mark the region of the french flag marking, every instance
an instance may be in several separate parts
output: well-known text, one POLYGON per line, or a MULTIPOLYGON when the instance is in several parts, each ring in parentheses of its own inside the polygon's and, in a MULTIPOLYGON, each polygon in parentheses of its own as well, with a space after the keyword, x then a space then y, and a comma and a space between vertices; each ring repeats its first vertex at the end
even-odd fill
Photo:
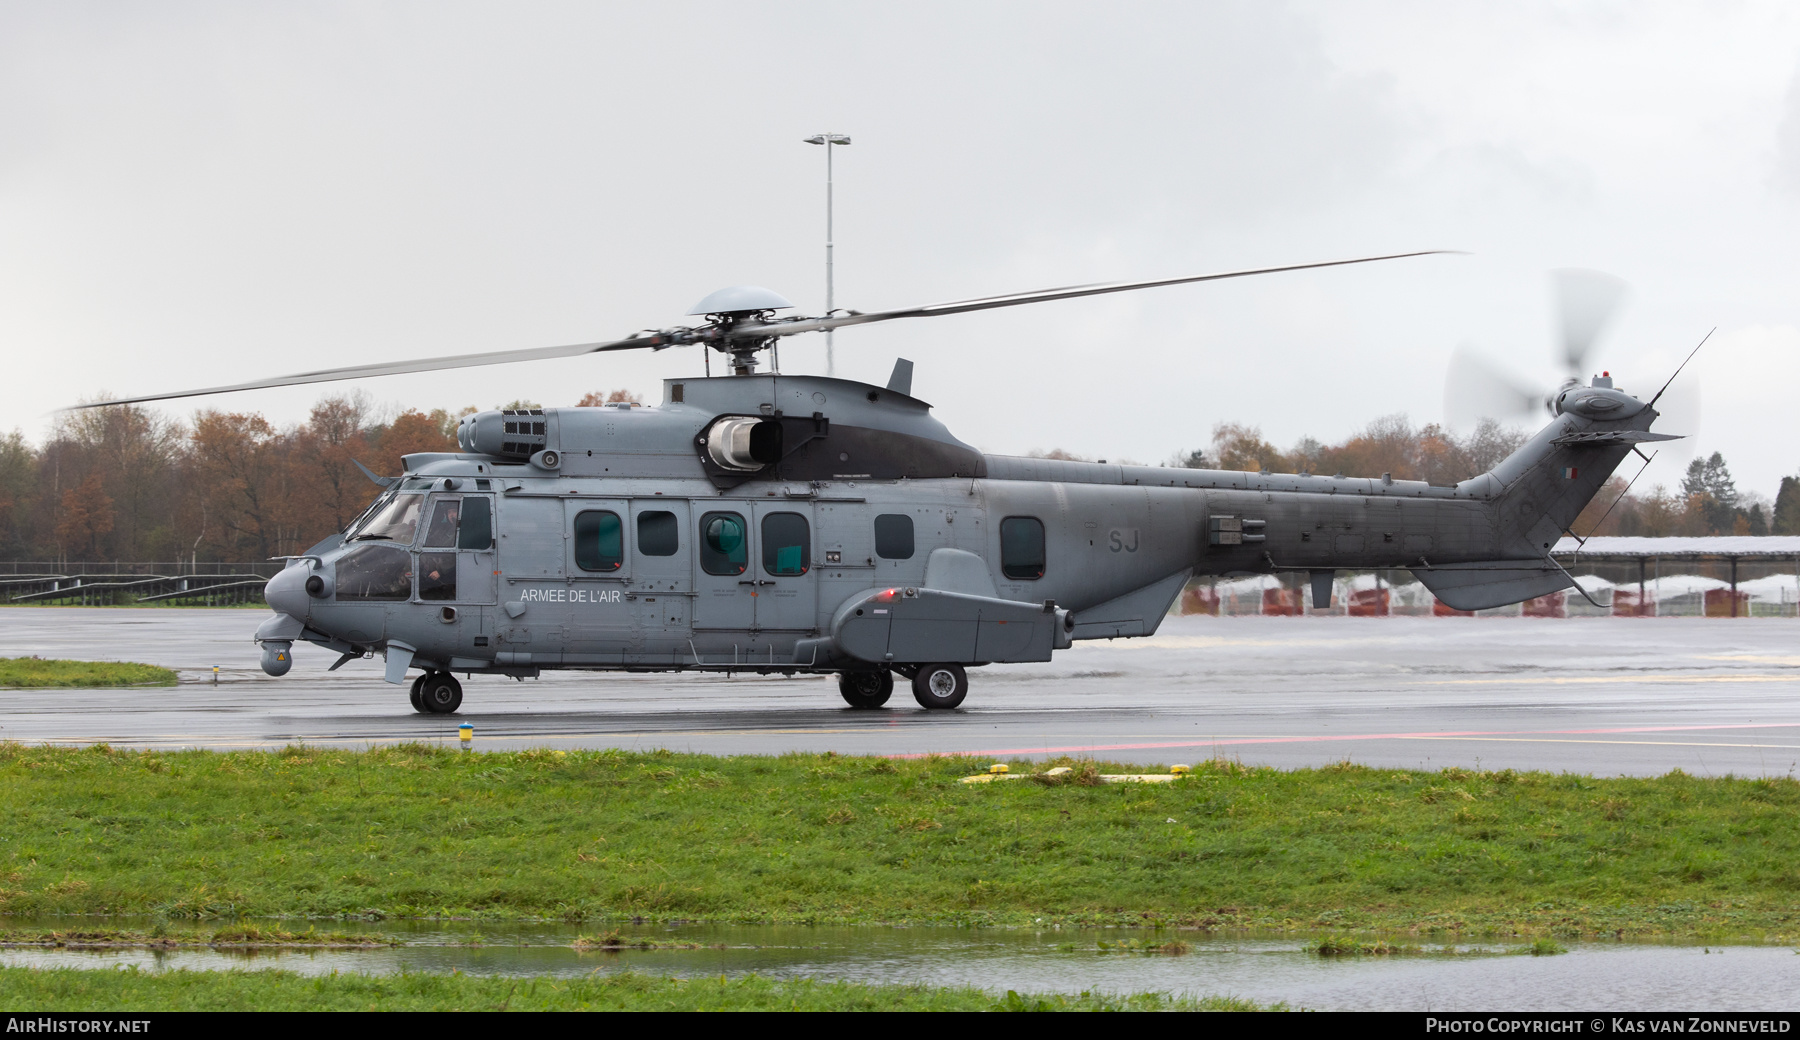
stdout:
POLYGON ((1578 468, 1574 467, 1563 467, 1562 472, 1564 479, 1573 480, 1578 476, 1578 468))

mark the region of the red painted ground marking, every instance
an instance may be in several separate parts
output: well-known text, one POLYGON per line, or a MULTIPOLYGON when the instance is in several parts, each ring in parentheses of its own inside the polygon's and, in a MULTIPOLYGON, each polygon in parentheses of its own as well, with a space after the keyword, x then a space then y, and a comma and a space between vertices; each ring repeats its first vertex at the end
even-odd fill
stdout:
POLYGON ((1151 742, 898 754, 884 757, 906 760, 941 755, 962 755, 985 757, 1038 754, 1064 754, 1081 752, 1294 743, 1360 741, 1369 740, 1615 734, 1741 729, 1784 728, 1800 728, 1800 723, 1778 724, 1715 724, 1684 726, 1649 726, 1531 731, 1454 731, 1270 737, 1230 738, 1206 740, 1151 742))

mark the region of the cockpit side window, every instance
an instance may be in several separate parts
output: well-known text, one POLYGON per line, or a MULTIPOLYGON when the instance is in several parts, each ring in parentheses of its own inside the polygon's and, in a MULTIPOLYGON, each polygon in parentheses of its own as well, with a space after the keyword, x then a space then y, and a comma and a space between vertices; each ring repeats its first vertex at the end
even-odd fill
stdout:
POLYGON ((490 500, 484 496, 470 496, 462 499, 462 517, 458 548, 468 550, 486 551, 492 548, 493 538, 490 500))
POLYGON ((457 547, 459 526, 462 509, 462 501, 459 497, 439 496, 433 500, 430 520, 423 546, 433 548, 439 547, 452 548, 457 547))
POLYGON ((338 560, 336 567, 335 596, 338 601, 405 600, 410 598, 412 590, 412 554, 396 547, 380 544, 370 544, 357 547, 338 560))
POLYGON ((454 552, 424 552, 419 554, 418 585, 420 600, 454 600, 456 596, 456 556, 454 552))
POLYGON ((401 494, 365 521, 349 539, 353 541, 363 539, 389 541, 404 545, 412 543, 416 533, 424 500, 424 496, 417 494, 401 494))

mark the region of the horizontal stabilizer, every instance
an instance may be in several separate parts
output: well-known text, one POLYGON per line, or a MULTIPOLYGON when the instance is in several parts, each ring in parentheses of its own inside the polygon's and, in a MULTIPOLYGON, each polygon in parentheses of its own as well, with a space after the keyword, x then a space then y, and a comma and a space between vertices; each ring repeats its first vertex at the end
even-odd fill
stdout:
POLYGON ((1572 446, 1634 445, 1640 443, 1683 439, 1683 435, 1675 435, 1628 429, 1626 430, 1588 431, 1566 433, 1552 440, 1551 444, 1572 446))
POLYGON ((1440 601, 1457 610, 1480 610, 1509 605, 1569 588, 1573 584, 1565 572, 1549 561, 1537 562, 1510 560, 1414 568, 1413 573, 1440 601))

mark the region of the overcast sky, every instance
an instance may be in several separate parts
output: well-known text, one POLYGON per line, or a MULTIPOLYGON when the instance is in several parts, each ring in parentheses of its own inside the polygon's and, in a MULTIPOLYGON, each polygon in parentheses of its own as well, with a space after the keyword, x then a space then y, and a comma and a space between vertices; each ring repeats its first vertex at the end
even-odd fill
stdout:
MULTIPOLYGON (((672 322, 716 287, 761 283, 813 312, 823 307, 823 153, 800 138, 829 129, 855 137, 837 156, 838 305, 867 310, 1046 286, 1440 247, 1469 253, 847 330, 838 334, 838 374, 882 383, 897 355, 917 362, 914 389, 960 437, 992 453, 1047 448, 1150 462, 1205 443, 1216 421, 1251 422, 1283 446, 1306 434, 1332 441, 1389 412, 1437 422, 1451 350, 1466 342, 1547 389, 1557 381, 1546 270, 1578 265, 1621 275, 1635 294, 1592 363, 1647 397, 1710 327, 1721 331, 1693 365, 1703 399, 1699 451, 1723 450, 1744 487, 1767 492, 1800 466, 1793 400, 1800 377, 1800 7, 1771 3, 716 3, 0 3, 0 424, 42 437, 50 408, 102 393, 160 392, 318 367, 609 338, 672 322)), ((599 357, 364 381, 376 399, 416 407, 493 406, 516 397, 569 405, 587 389, 629 387, 657 399, 662 377, 700 373, 698 350, 599 357)), ((319 386, 211 398, 206 404, 299 421, 319 386)), ((821 336, 784 345, 784 370, 825 371, 821 336)), ((1676 457, 1645 480, 1676 480, 1676 457)))

